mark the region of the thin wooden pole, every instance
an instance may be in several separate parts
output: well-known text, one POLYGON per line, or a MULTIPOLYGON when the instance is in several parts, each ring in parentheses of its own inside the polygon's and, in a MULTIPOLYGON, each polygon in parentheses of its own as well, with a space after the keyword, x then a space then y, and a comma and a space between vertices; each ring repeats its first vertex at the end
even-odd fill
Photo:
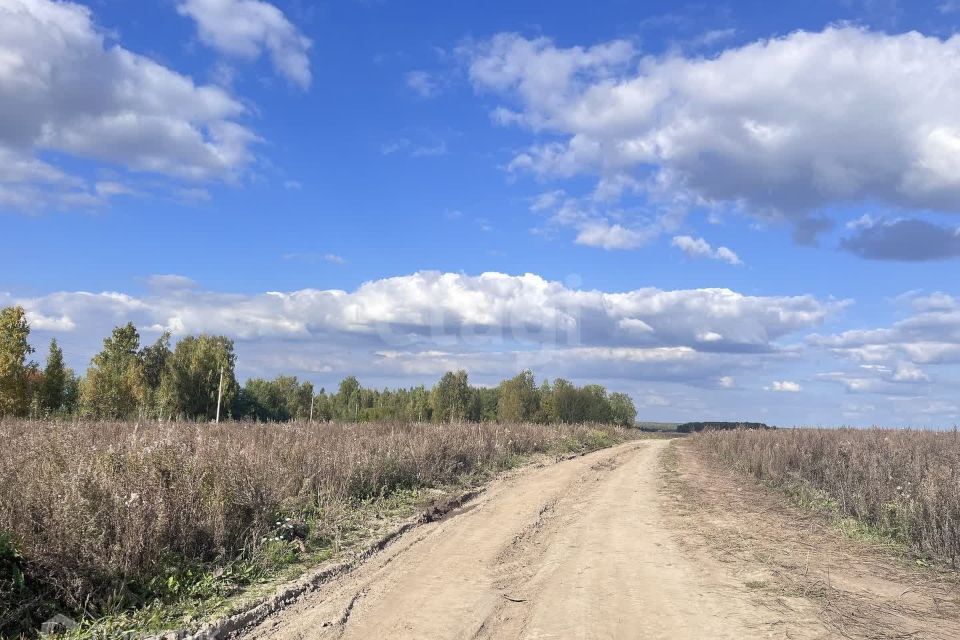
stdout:
POLYGON ((223 382, 223 366, 220 370, 220 375, 218 391, 218 396, 216 414, 216 419, 215 421, 218 425, 220 418, 220 412, 222 396, 223 382))

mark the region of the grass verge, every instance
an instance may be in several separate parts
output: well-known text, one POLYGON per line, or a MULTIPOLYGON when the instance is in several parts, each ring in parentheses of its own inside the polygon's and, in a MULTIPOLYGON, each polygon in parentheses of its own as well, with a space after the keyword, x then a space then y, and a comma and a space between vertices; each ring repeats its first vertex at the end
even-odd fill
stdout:
POLYGON ((804 429, 800 430, 708 432, 694 436, 692 443, 700 453, 726 466, 753 477, 764 485, 786 494, 794 505, 823 514, 847 537, 890 548, 920 567, 935 561, 943 561, 955 567, 960 549, 960 438, 956 433, 901 430, 804 429))

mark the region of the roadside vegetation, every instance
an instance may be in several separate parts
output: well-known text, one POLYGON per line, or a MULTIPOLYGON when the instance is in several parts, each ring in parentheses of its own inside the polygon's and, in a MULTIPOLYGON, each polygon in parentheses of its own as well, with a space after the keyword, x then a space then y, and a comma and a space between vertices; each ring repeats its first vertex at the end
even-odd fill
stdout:
POLYGON ((168 612, 190 610, 169 605, 223 597, 307 555, 320 560, 369 525, 361 516, 414 501, 426 489, 470 486, 534 453, 584 452, 626 439, 629 431, 610 426, 454 423, 441 425, 403 422, 360 424, 293 422, 278 424, 232 423, 227 424, 35 421, 0 419, 0 589, 0 636, 34 632, 44 619, 58 611, 83 620, 145 611, 133 627, 170 624, 168 612))
POLYGON ((731 431, 704 431, 693 436, 692 442, 703 454, 752 475, 767 484, 785 490, 802 503, 853 519, 875 536, 907 545, 923 557, 937 557, 956 565, 960 552, 960 434, 956 430, 947 432, 873 429, 835 429, 755 430, 740 429, 731 431))

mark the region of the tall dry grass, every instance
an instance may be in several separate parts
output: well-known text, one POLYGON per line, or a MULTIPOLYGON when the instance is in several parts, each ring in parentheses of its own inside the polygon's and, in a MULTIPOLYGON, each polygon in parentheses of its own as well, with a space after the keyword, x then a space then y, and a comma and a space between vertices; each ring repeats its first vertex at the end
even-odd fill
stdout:
POLYGON ((399 489, 447 485, 475 472, 500 468, 517 456, 560 449, 593 448, 624 438, 627 432, 611 427, 477 424, 321 424, 317 423, 253 424, 62 423, 0 420, 0 573, 4 573, 4 541, 6 536, 6 576, 0 574, 0 631, 37 613, 52 598, 58 607, 93 615, 148 599, 154 584, 174 567, 224 565, 253 550, 276 531, 276 522, 285 516, 309 520, 320 536, 329 520, 363 499, 391 494, 399 489), (37 600, 24 602, 24 593, 37 600))
POLYGON ((799 430, 704 432, 693 437, 693 441, 700 450, 773 485, 795 492, 812 489, 825 495, 841 513, 857 518, 883 533, 914 546, 916 550, 956 562, 960 554, 960 435, 957 431, 943 432, 906 430, 798 429, 799 430))

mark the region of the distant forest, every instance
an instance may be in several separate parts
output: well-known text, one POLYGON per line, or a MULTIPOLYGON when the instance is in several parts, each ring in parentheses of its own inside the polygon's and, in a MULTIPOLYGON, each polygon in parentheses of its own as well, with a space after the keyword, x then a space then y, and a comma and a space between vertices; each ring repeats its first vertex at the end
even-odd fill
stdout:
POLYGON ((776 428, 763 423, 749 422, 690 422, 678 425, 676 430, 681 433, 691 433, 703 431, 746 429, 759 429, 763 430, 776 428))
POLYGON ((30 328, 24 309, 18 306, 0 309, 0 416, 45 417, 80 417, 94 419, 215 419, 218 394, 222 394, 220 416, 239 420, 278 421, 301 419, 356 421, 404 420, 426 422, 496 421, 505 422, 574 423, 590 422, 633 426, 637 412, 628 394, 610 393, 600 384, 577 386, 561 378, 537 384, 531 371, 524 371, 494 387, 471 386, 466 371, 447 372, 435 385, 382 390, 363 387, 354 376, 343 379, 335 392, 315 391, 311 382, 300 382, 296 376, 281 375, 272 380, 252 378, 241 387, 235 376, 236 359, 233 341, 224 336, 199 335, 183 337, 172 346, 170 333, 163 333, 155 343, 141 347, 139 334, 132 322, 114 329, 81 377, 65 366, 62 351, 54 338, 50 343, 44 368, 31 360, 30 328))

